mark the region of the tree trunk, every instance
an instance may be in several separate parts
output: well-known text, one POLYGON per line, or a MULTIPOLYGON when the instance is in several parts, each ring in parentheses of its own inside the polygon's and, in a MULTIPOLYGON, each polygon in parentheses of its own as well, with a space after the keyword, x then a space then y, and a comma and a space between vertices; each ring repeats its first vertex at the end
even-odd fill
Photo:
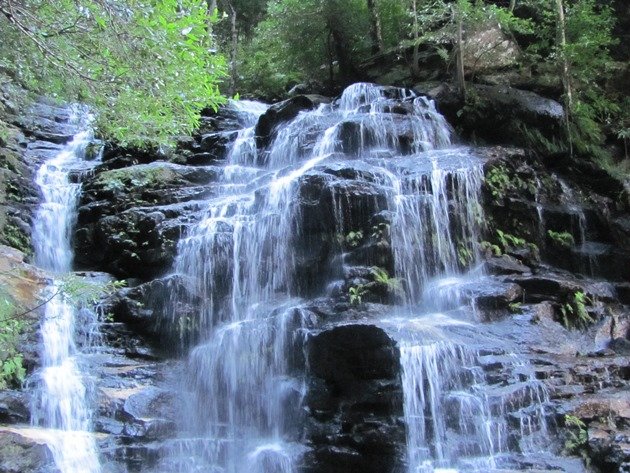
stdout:
POLYGON ((230 80, 229 84, 228 93, 231 97, 236 93, 237 70, 237 66, 236 62, 237 58, 238 38, 237 21, 237 15, 236 11, 232 5, 229 5, 231 12, 231 37, 230 60, 230 80))
POLYGON ((456 45, 455 49, 456 53, 456 81, 458 90, 465 101, 466 97, 465 74, 464 68, 463 45, 463 23, 462 12, 458 11, 454 7, 453 12, 456 18, 455 18, 457 29, 456 45))
POLYGON ((207 29, 209 35, 212 35, 212 22, 210 19, 214 13, 217 8, 217 0, 206 0, 207 4, 207 11, 209 19, 208 18, 207 29))
POLYGON ((567 44, 566 35, 566 24, 564 10, 563 0, 556 0, 557 16, 557 47, 560 53, 559 55, 561 74, 564 92, 565 117, 566 123, 570 154, 573 155, 573 146, 571 133, 570 120, 571 114, 573 110, 573 96, 572 83, 570 73, 570 65, 566 55, 566 48, 567 44))
POLYGON ((330 82, 329 86, 332 90, 334 83, 334 57, 332 43, 333 42, 332 37, 332 33, 330 30, 327 36, 327 50, 329 62, 329 82, 330 82))
POLYGON ((328 22, 328 27, 332 37, 335 54, 338 62, 341 81, 344 83, 352 82, 357 75, 353 64, 350 52, 348 48, 347 41, 344 33, 334 22, 329 19, 328 22))
POLYGON ((377 54, 383 51, 384 47, 382 35, 382 31, 380 19, 376 5, 376 0, 367 0, 367 7, 370 14, 370 33, 372 44, 372 53, 377 54))
POLYGON ((509 9, 510 12, 513 12, 515 8, 516 2, 516 0, 510 0, 509 9))
POLYGON ((412 75, 415 79, 420 76, 419 63, 419 29, 417 13, 417 0, 413 0, 412 4, 413 12, 413 34, 414 42, 413 46, 412 69, 412 75))
POLYGON ((557 14, 557 45, 560 52, 560 65, 563 83, 566 104, 569 112, 571 111, 573 104, 573 94, 570 73, 570 65, 566 56, 566 48, 567 44, 566 35, 566 24, 564 12, 563 0, 556 0, 557 14))

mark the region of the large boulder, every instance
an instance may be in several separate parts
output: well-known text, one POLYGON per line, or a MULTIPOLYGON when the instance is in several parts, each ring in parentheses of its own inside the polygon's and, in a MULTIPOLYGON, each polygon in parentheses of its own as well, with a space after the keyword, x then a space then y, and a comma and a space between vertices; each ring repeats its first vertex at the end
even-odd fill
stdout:
POLYGON ((78 215, 74 241, 77 265, 81 268, 105 270, 123 278, 134 277, 149 279, 167 270, 171 265, 175 254, 176 244, 185 228, 195 220, 195 216, 201 207, 200 203, 211 191, 207 185, 217 177, 216 168, 184 166, 165 162, 154 162, 125 168, 98 172, 85 183, 78 215), (92 250, 96 247, 100 248, 99 253, 92 250))
POLYGON ((490 144, 507 144, 521 146, 529 146, 525 130, 532 129, 551 140, 561 132, 563 125, 564 113, 562 105, 555 100, 544 97, 532 92, 503 85, 486 85, 476 84, 470 85, 468 90, 469 102, 464 102, 460 94, 451 86, 444 84, 428 92, 429 96, 435 100, 438 108, 447 118, 449 122, 466 135, 490 144))
POLYGON ((293 119, 302 111, 315 109, 319 104, 330 102, 328 98, 316 95, 297 95, 289 99, 271 106, 259 119, 255 129, 256 140, 258 149, 264 148, 269 145, 275 136, 277 129, 279 125, 293 119))
MULTIPOLYGON (((39 338, 37 332, 41 310, 30 310, 36 308, 42 303, 43 291, 49 283, 49 275, 38 268, 26 263, 24 253, 13 248, 0 245, 0 286, 2 290, 5 307, 9 309, 9 315, 18 316, 15 324, 6 328, 17 329, 17 338, 7 337, 3 347, 8 352, 2 353, 2 357, 9 355, 15 350, 22 355, 24 367, 30 372, 39 362, 39 338)), ((14 410, 10 407, 13 402, 9 402, 8 411, 14 410)), ((14 416, 10 411, 6 413, 10 416, 14 416)))
POLYGON ((308 342, 308 362, 312 375, 305 401, 310 416, 307 422, 307 437, 312 449, 305 458, 306 471, 314 473, 354 471, 375 472, 394 471, 403 464, 405 439, 404 429, 399 420, 402 413, 402 394, 399 375, 399 352, 394 341, 379 327, 363 324, 350 324, 327 329, 311 337, 308 342))
POLYGON ((355 385, 364 381, 380 379, 395 379, 399 370, 398 359, 399 354, 394 341, 381 329, 372 325, 343 325, 322 332, 310 338, 309 343, 309 366, 314 374, 330 383, 333 388, 340 392, 350 392, 355 385))
POLYGON ((55 470, 53 460, 52 453, 46 445, 47 441, 45 434, 34 429, 0 427, 0 473, 48 473, 55 470))
POLYGON ((482 22, 474 26, 468 31, 463 45, 463 54, 464 68, 467 74, 474 76, 508 68, 517 65, 518 58, 520 54, 520 49, 514 40, 510 38, 503 32, 498 24, 494 24, 487 22, 482 22))
POLYGON ((104 388, 100 411, 109 415, 100 417, 98 428, 101 432, 124 436, 128 442, 131 438, 136 442, 152 441, 169 437, 174 434, 176 417, 175 412, 177 405, 174 393, 151 386, 141 386, 126 389, 104 388))
POLYGON ((109 170, 98 169, 95 174, 84 183, 81 204, 79 210, 80 218, 86 220, 93 219, 102 215, 112 215, 133 207, 152 205, 164 205, 196 199, 204 196, 207 192, 206 185, 216 178, 218 172, 211 167, 191 167, 161 161, 147 164, 140 164, 119 169, 109 170))
POLYGON ((178 205, 153 208, 144 208, 130 209, 117 215, 106 216, 94 223, 79 227, 75 234, 75 262, 80 268, 105 270, 121 278, 138 278, 148 280, 162 274, 170 268, 175 257, 177 242, 192 219, 184 214, 184 209, 196 210, 198 206, 186 206, 178 205), (99 252, 94 252, 92 248, 99 248, 99 252))

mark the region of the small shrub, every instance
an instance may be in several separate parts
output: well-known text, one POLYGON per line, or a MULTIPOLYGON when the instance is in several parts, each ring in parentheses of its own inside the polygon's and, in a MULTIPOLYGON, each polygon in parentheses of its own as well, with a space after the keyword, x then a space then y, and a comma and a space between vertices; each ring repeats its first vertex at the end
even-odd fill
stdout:
POLYGON ((506 197, 511 192, 527 192, 534 195, 537 189, 537 183, 531 179, 524 179, 517 174, 509 170, 507 166, 501 164, 492 168, 485 177, 485 183, 491 194, 495 203, 498 203, 506 197))
POLYGON ((2 120, 0 120, 0 145, 5 145, 7 142, 9 138, 10 134, 10 130, 7 124, 2 120))
POLYGON ((522 308, 522 303, 520 302, 514 302, 509 304, 508 308, 510 312, 511 313, 516 314, 521 312, 522 308))
POLYGON ((458 260, 461 266, 464 267, 468 266, 474 259, 474 253, 472 249, 468 247, 465 243, 461 241, 457 243, 457 254, 458 260))
POLYGON ((24 330, 25 326, 24 322, 18 317, 18 310, 10 297, 6 293, 0 295, 0 389, 5 389, 23 382, 26 372, 22 364, 23 359, 19 351, 18 347, 21 335, 24 330))
POLYGON ((526 240, 520 237, 504 232, 500 230, 497 230, 496 233, 499 241, 502 247, 506 250, 509 248, 517 247, 526 246, 527 242, 526 240))
POLYGON ((348 292, 350 304, 355 305, 360 305, 363 300, 363 296, 368 292, 364 284, 358 284, 358 285, 350 287, 348 292))
POLYGON ((481 242, 480 243, 480 250, 484 253, 485 253, 489 256, 501 256, 502 252, 501 248, 497 245, 485 240, 481 242))
POLYGON ((573 236, 567 232, 556 232, 549 229, 547 233, 551 240, 554 245, 565 248, 569 248, 575 245, 575 241, 573 236))
POLYGON ((376 266, 371 268, 373 277, 375 282, 384 286, 388 289, 387 290, 393 293, 399 293, 403 291, 402 285, 401 281, 397 278, 391 277, 387 271, 383 268, 376 266))
POLYGON ((3 235, 4 239, 8 245, 19 250, 27 255, 32 255, 32 250, 30 240, 27 234, 25 234, 20 228, 10 223, 4 226, 3 235))
POLYGON ((347 246, 351 248, 355 248, 359 246, 365 236, 361 230, 351 231, 345 235, 337 234, 337 240, 341 246, 342 245, 347 246))
POLYGON ((97 304, 101 299, 113 293, 117 290, 127 286, 126 280, 121 280, 105 282, 99 281, 94 281, 83 278, 73 274, 69 274, 61 280, 60 293, 74 304, 81 306, 85 306, 97 304))
POLYGON ((564 446, 564 453, 571 455, 579 455, 589 467, 590 463, 590 459, 588 455, 588 432, 585 423, 574 415, 565 415, 564 422, 567 429, 567 437, 564 446))
POLYGON ((560 307, 560 311, 563 325, 567 328, 585 328, 594 322, 593 318, 587 312, 586 305, 591 302, 584 292, 580 291, 576 291, 568 302, 564 304, 560 307))

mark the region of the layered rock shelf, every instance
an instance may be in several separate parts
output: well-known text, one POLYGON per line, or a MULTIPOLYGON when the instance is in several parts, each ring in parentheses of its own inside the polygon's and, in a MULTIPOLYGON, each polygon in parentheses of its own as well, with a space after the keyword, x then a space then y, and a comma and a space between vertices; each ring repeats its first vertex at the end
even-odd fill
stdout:
MULTIPOLYGON (((589 164, 545 157, 512 145, 502 130, 487 121, 487 147, 450 146, 436 130, 449 129, 431 101, 409 90, 367 86, 355 104, 316 96, 298 96, 246 116, 234 103, 205 117, 198 135, 179 139, 177 148, 167 154, 108 146, 92 171, 73 176, 83 184, 73 242, 76 270, 106 272, 129 283, 103 303, 102 338, 91 372, 95 410, 93 425, 104 471, 174 471, 194 451, 200 466, 211 457, 210 442, 193 436, 199 431, 181 423, 192 407, 205 422, 224 420, 229 404, 209 405, 208 395, 230 391, 230 379, 217 386, 196 376, 203 370, 228 378, 230 373, 208 365, 230 350, 232 339, 261 351, 241 352, 268 373, 248 372, 252 383, 267 375, 285 389, 276 408, 255 405, 264 434, 291 444, 281 452, 299 450, 290 471, 315 473, 404 471, 425 454, 435 459, 435 467, 450 467, 451 458, 465 458, 462 471, 487 453, 467 423, 461 392, 481 393, 491 424, 504 434, 504 449, 492 451, 492 471, 626 471, 630 466, 630 206, 629 186, 600 171, 590 177, 589 164), (426 370, 415 388, 417 396, 440 397, 441 425, 426 410, 423 427, 410 425, 409 365, 428 370, 436 362, 438 372, 454 377, 437 388, 426 370), (286 296, 264 319, 275 320, 255 329, 266 337, 258 346, 244 328, 262 307, 249 308, 250 317, 227 323, 246 301, 271 305, 286 296), (203 284, 193 280, 193 263, 183 257, 190 239, 213 236, 195 249, 201 265, 214 265, 203 284), (418 227, 397 228, 410 217, 404 200, 417 197, 418 225, 436 223, 426 242, 417 237, 418 227), (274 271, 252 282, 255 267, 242 260, 251 254, 274 271), (236 255, 240 239, 256 236, 262 248, 236 255), (340 115, 332 148, 324 149, 322 134, 335 125, 331 113, 340 115), (412 268, 405 257, 427 244, 426 261, 412 268), (412 452, 415 435, 426 436, 427 451, 412 452), (288 233, 285 246, 278 246, 280 224, 288 233), (439 193, 445 202, 421 207, 439 193), (237 233, 250 224, 261 234, 237 233), (283 139, 294 146, 291 150, 274 147, 283 139), (437 128, 418 128, 417 117, 437 128), (319 145, 325 160, 309 152, 319 145), (266 418, 281 411, 281 423, 266 418), (285 207, 273 205, 288 195, 285 207), (446 227, 437 223, 443 209, 446 227), (319 109, 322 119, 309 121, 319 109)), ((0 472, 41 472, 52 461, 41 432, 30 431, 26 390, 0 391, 0 472)), ((518 119, 550 130, 563 114, 560 106, 529 93, 480 88, 476 92, 489 101, 486 112, 502 123, 500 109, 517 105, 518 119)), ((25 132, 16 151, 38 164, 69 138, 60 110, 39 108, 34 124, 19 123, 25 132)), ((28 205, 16 205, 8 212, 10 224, 29 228, 35 192, 25 184, 28 205)), ((254 403, 247 386, 235 394, 235 403, 254 403)), ((432 92, 447 117, 452 104, 432 92)), ((278 451, 265 447, 273 462, 278 451)), ((27 365, 30 371, 38 362, 35 355, 27 365)))

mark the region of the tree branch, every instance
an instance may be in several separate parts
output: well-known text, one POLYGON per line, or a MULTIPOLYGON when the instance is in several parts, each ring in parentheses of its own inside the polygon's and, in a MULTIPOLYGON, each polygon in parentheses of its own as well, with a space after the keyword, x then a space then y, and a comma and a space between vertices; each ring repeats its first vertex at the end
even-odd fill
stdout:
POLYGON ((18 314, 15 314, 11 316, 8 316, 2 319, 0 319, 0 323, 5 322, 11 320, 17 320, 37 310, 47 304, 58 295, 63 291, 59 288, 55 293, 46 300, 36 306, 18 314))
POLYGON ((0 7, 0 12, 23 34, 34 43, 47 60, 53 63, 56 67, 61 68, 66 67, 72 70, 75 74, 89 83, 95 81, 94 78, 86 74, 73 64, 59 56, 56 52, 41 41, 32 30, 20 22, 13 8, 13 3, 9 0, 7 4, 9 8, 7 11, 3 4, 0 7))

